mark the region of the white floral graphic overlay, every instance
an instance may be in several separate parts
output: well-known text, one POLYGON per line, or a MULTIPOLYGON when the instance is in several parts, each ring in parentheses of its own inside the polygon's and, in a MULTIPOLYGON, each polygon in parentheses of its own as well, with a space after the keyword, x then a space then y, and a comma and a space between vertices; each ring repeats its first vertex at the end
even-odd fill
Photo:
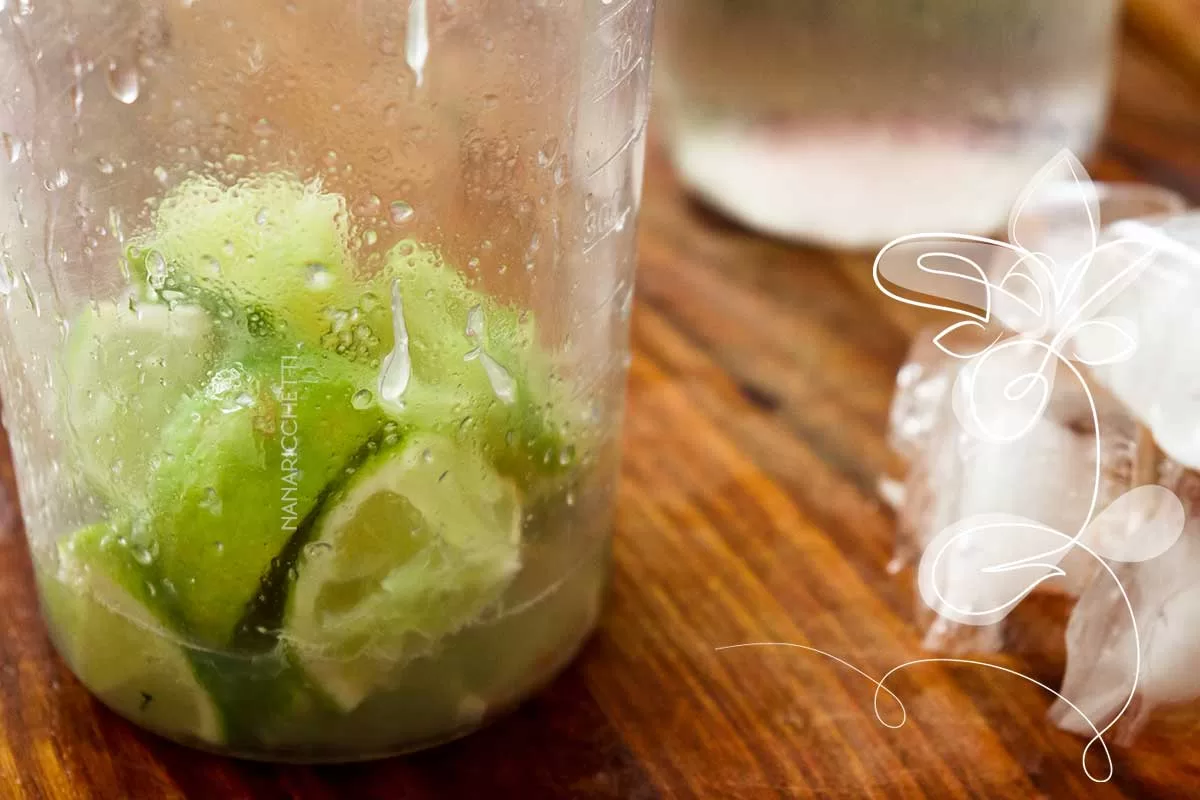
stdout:
POLYGON ((923 663, 966 664, 1002 671, 1035 684, 1062 700, 1084 720, 1093 734, 1082 754, 1083 771, 1096 783, 1112 778, 1113 762, 1104 738, 1135 698, 1141 669, 1141 647, 1133 605, 1109 563, 1145 561, 1167 552, 1183 532, 1186 512, 1178 498, 1164 486, 1137 485, 1100 510, 1103 454, 1100 414, 1081 367, 1103 367, 1131 358, 1137 347, 1139 333, 1131 320, 1099 314, 1155 260, 1162 243, 1147 235, 1101 240, 1098 194, 1080 161, 1064 149, 1034 176, 1015 204, 1008 226, 1008 242, 973 236, 943 233, 903 236, 884 247, 875 259, 874 278, 879 290, 900 302, 949 314, 955 319, 933 339, 940 351, 963 362, 952 391, 952 409, 965 434, 973 441, 994 444, 1012 443, 1034 433, 1050 405, 1056 380, 1075 380, 1084 397, 1094 433, 1090 502, 1075 530, 1060 530, 1039 520, 1003 513, 973 515, 950 524, 927 544, 918 567, 918 582, 922 600, 944 620, 979 626, 998 623, 1043 582, 1065 574, 1059 564, 1073 548, 1087 553, 1103 570, 1095 580, 1113 580, 1133 623, 1135 675, 1122 708, 1104 728, 1098 727, 1067 698, 1033 678, 988 662, 951 658, 920 659, 901 664, 877 680, 834 655, 812 648, 787 644, 824 655, 864 676, 876 685, 875 712, 880 724, 900 728, 907 716, 900 701, 885 685, 894 672, 923 663), (888 694, 902 709, 899 723, 885 721, 879 711, 880 692, 888 694), (1097 775, 1088 764, 1089 751, 1098 744, 1108 767, 1097 775))

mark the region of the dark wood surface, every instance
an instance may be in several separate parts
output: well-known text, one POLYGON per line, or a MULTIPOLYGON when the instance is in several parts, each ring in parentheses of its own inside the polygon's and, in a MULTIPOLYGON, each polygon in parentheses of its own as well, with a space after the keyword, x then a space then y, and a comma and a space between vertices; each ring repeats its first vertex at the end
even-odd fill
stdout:
MULTIPOLYGON (((930 665, 906 670, 889 684, 907 705, 908 724, 892 731, 873 718, 871 683, 815 653, 785 648, 717 651, 720 646, 759 641, 791 642, 832 652, 876 676, 921 655, 910 574, 888 575, 894 521, 875 493, 876 478, 895 466, 882 440, 893 377, 923 316, 875 292, 868 258, 785 245, 742 230, 686 200, 658 149, 651 147, 640 236, 641 263, 613 588, 600 630, 571 669, 523 708, 468 739, 413 757, 342 767, 274 766, 233 761, 184 749, 133 728, 91 699, 54 654, 39 619, 7 456, 0 513, 0 798, 312 798, 1003 797, 1176 798, 1200 794, 1200 711, 1184 709, 1156 720, 1132 748, 1115 750, 1116 775, 1108 785, 1092 784, 1079 766, 1083 741, 1053 729, 1043 719, 1051 698, 1029 683, 977 667, 930 665)), ((1154 180, 1200 201, 1200 107, 1193 87, 1131 38, 1120 71, 1114 120, 1092 172, 1099 178, 1154 180)), ((1063 669, 1055 607, 1024 608, 1003 663, 1055 686, 1063 669)))

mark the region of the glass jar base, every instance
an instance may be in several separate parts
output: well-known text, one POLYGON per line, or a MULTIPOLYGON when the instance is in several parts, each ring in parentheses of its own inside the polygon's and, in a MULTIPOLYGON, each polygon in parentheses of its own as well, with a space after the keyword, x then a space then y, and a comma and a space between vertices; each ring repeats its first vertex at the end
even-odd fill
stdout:
MULTIPOLYGON (((43 608, 55 647, 79 679, 100 702, 130 722, 178 744, 239 759, 286 763, 343 763, 375 760, 427 749, 463 737, 503 717, 555 679, 577 655, 596 628, 609 573, 610 549, 602 545, 551 590, 527 605, 478 622, 444 640, 436 652, 402 667, 388 688, 377 691, 352 710, 337 711, 321 698, 320 688, 301 678, 285 652, 255 655, 186 650, 200 682, 184 688, 194 693, 208 692, 214 699, 216 726, 198 723, 193 704, 182 702, 180 684, 163 679, 161 671, 152 679, 158 690, 153 695, 130 683, 127 665, 121 664, 121 682, 107 681, 95 662, 81 662, 63 637, 70 623, 63 617, 62 586, 51 576, 42 575, 43 608), (254 698, 254 707, 239 706, 239 700, 254 698), (152 716, 152 701, 160 703, 158 716, 152 716)), ((150 649, 160 638, 158 633, 131 627, 150 649)))

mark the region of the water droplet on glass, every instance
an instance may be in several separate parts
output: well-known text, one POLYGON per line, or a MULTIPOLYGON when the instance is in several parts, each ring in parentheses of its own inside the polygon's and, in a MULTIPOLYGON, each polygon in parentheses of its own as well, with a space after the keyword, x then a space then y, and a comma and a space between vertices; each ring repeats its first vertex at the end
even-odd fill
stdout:
POLYGON ((260 208, 256 214, 255 219, 256 224, 260 226, 266 225, 268 218, 268 210, 265 208, 260 208))
POLYGON ((167 267, 165 259, 162 254, 152 249, 146 256, 145 262, 148 275, 149 282, 152 288, 157 289, 161 289, 165 286, 167 275, 167 267))
POLYGON ((468 309, 465 330, 466 337, 477 338, 482 337, 484 330, 484 317, 481 305, 477 304, 468 309))
POLYGON ((557 138, 550 138, 539 151, 537 155, 537 161, 539 166, 544 168, 550 165, 556 159, 558 152, 559 144, 557 138))
POLYGON ((358 410, 364 410, 370 407, 373 400, 373 396, 372 392, 366 389, 362 389, 355 393, 352 398, 352 406, 358 410))
POLYGON ((481 263, 479 258, 475 257, 470 257, 467 263, 468 268, 473 271, 478 269, 481 263))
MULTIPOLYGON (((222 503, 219 495, 214 487, 207 487, 201 500, 199 506, 215 516, 220 515, 222 510, 222 503)), ((223 544, 218 542, 217 545, 219 553, 223 548, 223 544)))
POLYGON ((395 41, 392 37, 386 35, 381 38, 379 45, 379 49, 382 54, 388 56, 394 56, 398 51, 398 47, 395 41))
POLYGON ((367 247, 374 246, 378 240, 378 234, 373 230, 366 230, 363 235, 363 242, 367 247))
POLYGON ((140 77, 134 64, 124 65, 112 60, 108 66, 106 82, 110 94, 120 102, 128 105, 133 103, 138 99, 140 92, 140 77))
POLYGON ((323 264, 314 262, 308 265, 307 286, 314 291, 321 291, 329 289, 335 283, 335 275, 323 264))
POLYGON ((265 58, 264 49, 262 43, 256 40, 252 42, 247 58, 247 63, 251 72, 256 73, 262 70, 265 64, 265 58))
POLYGON ((430 47, 428 25, 427 5, 426 0, 410 0, 406 36, 406 62, 415 75, 417 87, 423 86, 425 66, 429 55, 430 47))
POLYGON ((319 558, 330 553, 333 549, 332 545, 326 542, 318 541, 304 545, 303 552, 306 559, 319 558))
POLYGON ((111 161, 103 158, 97 159, 97 167, 101 174, 110 175, 114 173, 114 166, 111 161))
POLYGON ((0 294, 5 297, 9 296, 15 287, 16 281, 11 257, 8 253, 4 253, 0 258, 0 294))
POLYGON ((515 400, 516 392, 516 383, 508 371, 485 352, 481 352, 479 358, 487 376, 493 392, 502 403, 509 405, 515 400))
POLYGON ((407 223, 413 219, 415 212, 411 205, 403 201, 395 201, 390 204, 390 213, 391 219, 394 224, 401 225, 407 223))
POLYGON ((156 180, 162 185, 166 185, 169 179, 169 175, 165 168, 158 166, 153 170, 153 174, 156 180))
POLYGON ((48 191, 55 191, 66 187, 69 183, 69 175, 65 169, 58 169, 54 175, 46 179, 43 183, 44 188, 48 191))
POLYGON ((411 377, 412 367, 409 349, 409 337, 406 326, 399 279, 392 282, 392 303, 394 347, 383 362, 379 385, 379 394, 383 404, 397 405, 408 386, 411 377))
POLYGON ((225 255, 230 256, 234 255, 235 249, 233 242, 227 239, 222 246, 222 250, 225 255))
POLYGON ((275 131, 269 121, 265 118, 261 118, 252 126, 252 133, 259 138, 268 138, 272 136, 275 131))
POLYGON ((0 133, 0 147, 3 151, 3 155, 10 164, 15 163, 19 160, 22 152, 22 146, 19 140, 6 133, 0 133))
POLYGON ((386 105, 383 110, 383 121, 386 126, 395 126, 400 120, 401 112, 401 108, 399 104, 394 102, 386 105))
POLYGON ((575 447, 570 445, 559 452, 559 464, 562 466, 567 466, 575 459, 575 447))
POLYGON ((136 562, 144 566, 150 565, 154 561, 155 555, 153 551, 150 547, 145 547, 138 545, 134 545, 130 548, 130 552, 136 562))
POLYGON ((359 217, 372 218, 376 217, 380 212, 382 205, 382 201, 378 196, 371 194, 364 199, 353 208, 353 213, 359 217))
POLYGON ((237 406, 244 408, 248 408, 254 405, 254 399, 250 394, 243 392, 236 397, 234 401, 237 406))
POLYGON ((618 307, 618 313, 621 320, 626 322, 630 319, 634 300, 634 292, 631 287, 625 290, 618 307))

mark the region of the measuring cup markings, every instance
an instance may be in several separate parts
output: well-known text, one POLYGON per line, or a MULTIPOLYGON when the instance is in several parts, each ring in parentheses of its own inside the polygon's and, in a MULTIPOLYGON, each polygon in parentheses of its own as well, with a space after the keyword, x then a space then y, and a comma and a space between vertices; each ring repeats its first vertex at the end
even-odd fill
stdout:
MULTIPOLYGON (((602 26, 610 22, 621 15, 634 4, 637 0, 624 0, 624 2, 618 7, 609 12, 599 21, 599 25, 602 26)), ((602 0, 603 5, 609 5, 614 0, 602 0)))
POLYGON ((588 174, 588 179, 595 176, 627 152, 630 147, 640 140, 647 130, 648 124, 648 118, 640 121, 636 128, 632 129, 629 134, 615 152, 614 152, 597 167, 588 174))
POLYGON ((648 104, 640 100, 641 90, 649 80, 650 4, 644 0, 624 0, 619 7, 606 12, 595 25, 590 44, 592 52, 584 59, 587 66, 583 82, 584 97, 578 112, 577 129, 584 143, 582 165, 589 180, 627 153, 643 134, 648 116, 648 104), (626 124, 616 126, 617 120, 626 124))
POLYGON ((624 262, 619 253, 627 245, 637 208, 638 146, 644 139, 650 112, 643 91, 650 78, 651 1, 647 0, 604 0, 591 6, 596 18, 581 80, 581 101, 577 110, 576 125, 579 158, 577 175, 582 181, 576 206, 581 233, 575 243, 575 254, 586 263, 591 282, 589 300, 578 310, 589 319, 596 319, 616 298, 632 265, 624 262))
POLYGON ((589 193, 585 198, 584 234, 583 239, 583 253, 587 255, 610 236, 623 230, 633 209, 626 198, 627 181, 622 181, 618 187, 608 196, 597 202, 597 195, 589 193))
MULTIPOLYGON (((599 86, 599 94, 593 98, 593 102, 600 102, 619 88, 645 65, 645 57, 639 56, 626 66, 624 59, 633 57, 630 51, 623 49, 614 51, 609 66, 611 70, 620 70, 614 75, 608 72, 607 77, 599 86)), ((625 40, 624 46, 632 47, 633 43, 632 35, 625 40)))
POLYGON ((622 9, 606 18, 598 27, 594 40, 598 45, 593 58, 589 59, 594 83, 592 101, 599 102, 621 87, 634 75, 645 71, 650 41, 648 22, 637 18, 633 19, 627 30, 622 30, 623 16, 634 7, 629 1, 622 9))

